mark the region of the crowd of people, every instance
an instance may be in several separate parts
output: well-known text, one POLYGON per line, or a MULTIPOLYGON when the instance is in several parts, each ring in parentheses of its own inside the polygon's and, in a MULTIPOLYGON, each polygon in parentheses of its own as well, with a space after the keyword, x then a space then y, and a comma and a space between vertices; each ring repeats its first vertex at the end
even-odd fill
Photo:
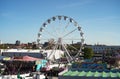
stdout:
POLYGON ((5 70, 3 74, 4 75, 15 75, 19 73, 22 74, 31 72, 35 71, 34 65, 35 67, 34 62, 30 62, 16 61, 5 61, 3 62, 5 66, 5 70))

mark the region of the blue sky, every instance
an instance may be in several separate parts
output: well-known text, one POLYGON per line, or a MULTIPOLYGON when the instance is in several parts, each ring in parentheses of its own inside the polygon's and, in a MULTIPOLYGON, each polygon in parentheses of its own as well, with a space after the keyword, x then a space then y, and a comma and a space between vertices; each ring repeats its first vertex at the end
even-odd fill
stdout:
POLYGON ((100 43, 98 44, 116 45, 120 45, 120 4, 120 0, 0 0, 0 41, 1 39, 3 43, 15 43, 16 40, 20 40, 23 43, 32 42, 37 40, 37 34, 42 23, 46 21, 49 18, 56 15, 65 15, 71 17, 76 21, 77 21, 80 26, 81 26, 84 33, 85 43, 89 44, 93 44, 100 43))

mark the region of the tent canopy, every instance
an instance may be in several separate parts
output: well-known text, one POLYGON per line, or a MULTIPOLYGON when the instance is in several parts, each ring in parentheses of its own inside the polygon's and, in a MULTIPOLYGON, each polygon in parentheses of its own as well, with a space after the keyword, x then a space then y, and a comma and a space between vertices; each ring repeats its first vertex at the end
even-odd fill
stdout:
POLYGON ((32 61, 41 60, 38 58, 36 58, 28 56, 25 56, 21 57, 17 57, 13 58, 13 60, 24 61, 32 61))
POLYGON ((4 56, 0 56, 0 60, 10 60, 12 58, 4 56))

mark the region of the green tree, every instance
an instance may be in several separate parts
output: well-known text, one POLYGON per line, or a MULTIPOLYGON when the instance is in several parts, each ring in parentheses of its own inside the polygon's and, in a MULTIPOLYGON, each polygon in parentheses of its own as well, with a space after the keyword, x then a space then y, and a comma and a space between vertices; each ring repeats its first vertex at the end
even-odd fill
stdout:
POLYGON ((91 59, 92 58, 94 54, 92 48, 85 47, 83 50, 84 54, 84 59, 91 59))

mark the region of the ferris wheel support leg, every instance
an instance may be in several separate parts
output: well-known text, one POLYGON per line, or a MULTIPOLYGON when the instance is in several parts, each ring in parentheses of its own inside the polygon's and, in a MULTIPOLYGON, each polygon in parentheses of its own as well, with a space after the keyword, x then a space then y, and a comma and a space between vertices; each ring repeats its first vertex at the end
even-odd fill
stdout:
POLYGON ((54 54, 54 52, 56 49, 58 45, 55 45, 53 49, 48 57, 49 60, 50 56, 54 54))
MULTIPOLYGON (((66 55, 68 55, 68 58, 70 58, 70 60, 73 60, 73 58, 70 55, 65 46, 62 44, 63 48, 65 49, 66 52, 66 55)), ((68 59, 69 60, 69 59, 68 59)), ((70 62, 70 61, 69 62, 70 62)))
POLYGON ((70 63, 69 56, 68 58, 67 53, 65 53, 68 63, 70 63))

